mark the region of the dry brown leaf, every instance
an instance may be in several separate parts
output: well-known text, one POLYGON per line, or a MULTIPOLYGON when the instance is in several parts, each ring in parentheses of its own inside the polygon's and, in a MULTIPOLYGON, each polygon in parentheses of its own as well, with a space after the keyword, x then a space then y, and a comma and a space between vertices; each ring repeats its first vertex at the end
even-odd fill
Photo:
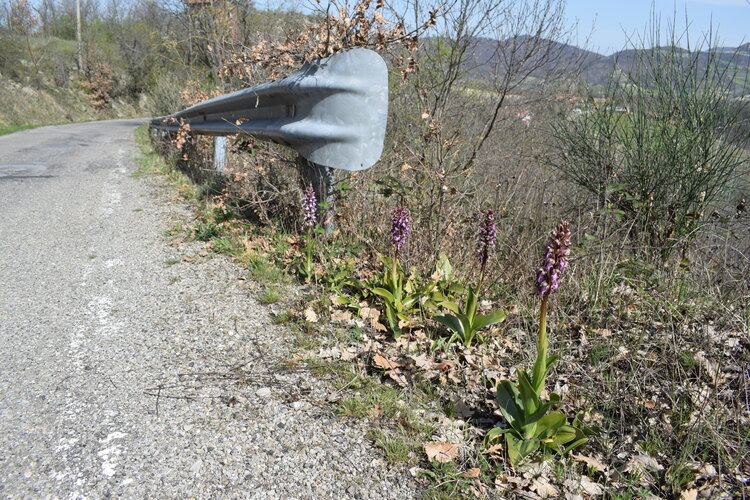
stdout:
POLYGON ((383 332, 387 331, 387 328, 381 323, 376 319, 371 319, 371 327, 377 331, 381 331, 383 332))
POLYGON ((555 498, 559 496, 559 492, 557 488, 550 483, 547 479, 543 477, 539 477, 533 481, 529 487, 529 489, 536 492, 540 497, 545 498, 555 498))
POLYGON ((503 444, 497 443, 499 444, 494 445, 482 452, 482 454, 493 456, 500 456, 503 448, 503 444))
POLYGON ((370 415, 376 418, 380 417, 385 413, 380 405, 377 404, 372 407, 370 411, 370 415))
POLYGON ((386 375, 396 382, 399 386, 404 387, 408 387, 408 381, 404 373, 400 369, 396 368, 397 369, 390 370, 386 372, 386 375))
POLYGON ((590 496, 600 496, 604 494, 604 490, 602 486, 591 479, 587 476, 582 476, 581 478, 580 485, 584 493, 590 496))
POLYGON ((343 361, 350 361, 356 358, 357 358, 358 354, 355 349, 350 348, 348 349, 342 349, 340 359, 343 361))
POLYGON ((627 348, 623 346, 619 346, 618 349, 618 353, 612 360, 612 362, 616 362, 626 358, 630 353, 630 352, 627 348))
POLYGON ((434 366, 437 370, 444 371, 448 370, 454 366, 454 363, 449 361, 442 361, 434 366))
POLYGON ((441 463, 447 463, 455 460, 458 456, 460 446, 461 445, 447 442, 429 442, 424 444, 424 447, 428 460, 435 460, 441 463))
POLYGON ((423 353, 418 356, 408 356, 414 361, 416 368, 422 370, 428 370, 432 368, 434 364, 427 354, 423 353))
POLYGON ((372 319, 378 320, 380 314, 378 310, 374 308, 366 307, 362 307, 359 311, 359 315, 363 320, 372 319))
POLYGON ((467 470, 466 470, 463 475, 467 478, 478 478, 481 472, 479 468, 472 468, 467 470))
POLYGON ((476 363, 476 359, 474 355, 469 354, 465 354, 464 357, 465 360, 468 365, 475 369, 480 369, 480 366, 476 363))
POLYGON ((420 340, 431 343, 431 341, 427 336, 423 330, 419 329, 412 332, 411 333, 412 337, 416 340, 418 341, 420 340))
POLYGON ((635 472, 642 473, 648 471, 660 471, 665 468, 652 456, 645 454, 640 454, 638 455, 634 455, 625 467, 625 472, 635 472))
POLYGON ((689 489, 691 490, 686 490, 681 492, 680 496, 680 500, 697 500, 698 493, 698 489, 689 489))
POLYGON ((392 370, 401 366, 399 363, 391 361, 379 354, 377 354, 373 357, 373 361, 376 367, 385 370, 392 370))
POLYGON ((331 320, 335 322, 343 322, 345 323, 350 321, 352 317, 352 313, 348 311, 334 310, 331 314, 331 320))
POLYGON ((463 382, 457 370, 452 369, 444 373, 446 373, 446 378, 452 382, 456 384, 458 384, 463 383, 463 382))
POLYGON ((305 320, 312 323, 317 323, 318 321, 318 317, 314 310, 310 308, 309 308, 304 311, 305 320))
POLYGON ((495 479, 495 486, 503 490, 508 489, 512 486, 515 487, 525 487, 530 481, 530 480, 519 477, 500 474, 495 479))
POLYGON ((594 468, 599 472, 605 471, 606 467, 603 463, 596 458, 577 454, 571 452, 571 457, 578 461, 582 462, 589 466, 594 468))

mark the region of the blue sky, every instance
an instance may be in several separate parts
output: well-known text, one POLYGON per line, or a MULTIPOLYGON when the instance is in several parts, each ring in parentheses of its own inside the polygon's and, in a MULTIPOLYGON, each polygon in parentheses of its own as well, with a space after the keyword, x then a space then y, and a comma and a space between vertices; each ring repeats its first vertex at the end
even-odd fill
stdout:
MULTIPOLYGON (((664 28, 676 18, 678 33, 684 31, 686 24, 686 13, 689 26, 688 33, 692 44, 712 27, 722 46, 735 47, 743 43, 750 42, 750 1, 746 0, 567 0, 566 12, 570 25, 577 23, 577 28, 573 35, 572 43, 606 55, 625 48, 629 36, 644 34, 653 8, 655 13, 661 17, 661 23, 664 28)), ((255 0, 256 6, 263 8, 294 8, 305 11, 314 0, 255 0)), ((423 0, 423 4, 432 4, 430 0, 423 0)), ((321 0, 322 5, 326 5, 326 0, 321 0)), ((389 0, 396 3, 400 0, 389 0)))
POLYGON ((641 34, 645 31, 652 7, 661 17, 663 26, 672 21, 677 13, 677 28, 682 32, 686 25, 686 11, 691 43, 712 26, 722 46, 735 46, 750 42, 750 2, 743 0, 634 0, 568 0, 566 11, 570 22, 578 21, 577 33, 578 39, 572 41, 578 45, 583 45, 588 37, 590 49, 608 55, 624 47, 627 43, 628 35, 641 34))

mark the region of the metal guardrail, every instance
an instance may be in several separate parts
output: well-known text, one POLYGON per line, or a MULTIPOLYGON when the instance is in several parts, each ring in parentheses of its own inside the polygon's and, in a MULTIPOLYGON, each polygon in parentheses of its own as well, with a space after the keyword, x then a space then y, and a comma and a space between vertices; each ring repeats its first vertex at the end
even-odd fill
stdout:
POLYGON ((153 118, 151 128, 176 132, 185 123, 190 124, 190 133, 220 136, 241 134, 286 145, 294 149, 305 159, 320 166, 351 171, 365 170, 377 162, 382 153, 387 118, 388 98, 388 77, 386 64, 377 53, 366 49, 355 49, 305 64, 300 70, 282 79, 208 100, 168 116, 153 118))

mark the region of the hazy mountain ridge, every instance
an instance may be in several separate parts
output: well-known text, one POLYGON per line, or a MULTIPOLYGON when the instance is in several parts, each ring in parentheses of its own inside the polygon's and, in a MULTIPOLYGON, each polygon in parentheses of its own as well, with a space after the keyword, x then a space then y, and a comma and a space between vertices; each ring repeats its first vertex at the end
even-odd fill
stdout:
MULTIPOLYGON (((536 40, 528 35, 500 41, 478 37, 469 47, 466 68, 470 76, 478 78, 487 78, 500 66, 511 60, 522 58, 529 43, 546 44, 553 56, 545 61, 531 61, 535 68, 531 75, 539 78, 562 77, 572 78, 579 74, 589 86, 606 85, 614 69, 627 73, 633 69, 638 60, 645 56, 652 49, 625 49, 608 56, 571 45, 548 40, 536 40)), ((700 51, 697 65, 703 70, 713 56, 720 65, 731 65, 729 71, 736 73, 731 90, 733 96, 750 95, 750 42, 736 47, 717 47, 712 55, 707 51, 700 51)))

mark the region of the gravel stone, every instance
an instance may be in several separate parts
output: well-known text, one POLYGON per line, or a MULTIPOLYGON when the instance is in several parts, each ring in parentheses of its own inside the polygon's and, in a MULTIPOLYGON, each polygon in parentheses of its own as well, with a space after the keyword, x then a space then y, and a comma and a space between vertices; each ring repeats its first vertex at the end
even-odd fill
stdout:
POLYGON ((264 398, 267 397, 271 396, 272 392, 270 388, 266 387, 259 389, 256 392, 256 396, 264 398))
POLYGON ((175 223, 191 222, 191 212, 166 198, 175 196, 154 178, 133 178, 135 148, 132 138, 139 121, 125 120, 38 128, 0 138, 0 318, 0 496, 39 498, 242 498, 255 499, 364 498, 414 499, 422 494, 406 472, 383 465, 382 454, 365 439, 365 423, 336 418, 324 400, 333 391, 325 382, 313 380, 310 371, 285 364, 293 338, 254 297, 262 286, 247 279, 246 270, 206 250, 200 241, 171 246, 163 233, 175 223))

